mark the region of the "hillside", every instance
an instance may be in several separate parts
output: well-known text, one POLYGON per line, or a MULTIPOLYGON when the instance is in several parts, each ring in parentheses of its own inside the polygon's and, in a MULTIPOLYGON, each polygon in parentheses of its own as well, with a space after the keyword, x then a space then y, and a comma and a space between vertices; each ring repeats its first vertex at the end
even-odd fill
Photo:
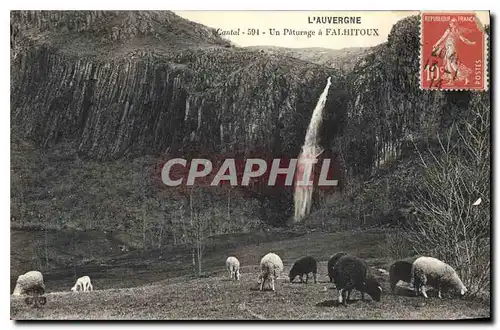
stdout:
POLYGON ((390 291, 388 278, 373 269, 383 288, 382 300, 378 304, 367 297, 365 302, 360 301, 360 293, 355 291, 347 307, 339 306, 337 301, 338 293, 328 281, 326 263, 331 251, 345 251, 365 258, 371 267, 387 269, 389 260, 385 255, 385 238, 390 232, 373 230, 358 232, 341 232, 333 234, 309 233, 295 238, 275 237, 272 242, 264 242, 256 246, 254 242, 229 249, 221 248, 207 255, 205 276, 196 279, 189 275, 186 262, 172 259, 158 259, 152 254, 147 261, 130 255, 126 258, 137 267, 102 267, 98 270, 89 268, 84 271, 94 279, 94 292, 76 294, 68 291, 74 282, 59 279, 52 274, 48 274, 47 305, 37 309, 26 306, 19 298, 11 298, 11 318, 17 320, 33 319, 72 320, 122 320, 126 319, 165 320, 209 319, 214 320, 373 320, 437 320, 490 318, 489 306, 483 302, 457 299, 447 296, 442 300, 435 298, 435 292, 430 289, 428 300, 412 296, 405 283, 401 281, 394 296, 390 291), (277 292, 266 291, 260 292, 257 283, 259 258, 269 251, 274 251, 283 257, 285 268, 276 285, 277 292), (305 254, 313 255, 320 261, 318 283, 314 284, 311 277, 309 284, 289 283, 287 275, 293 261, 305 254), (241 282, 230 281, 224 267, 224 260, 228 254, 238 255, 242 263, 241 282))
POLYGON ((102 59, 117 58, 131 56, 133 52, 146 52, 154 50, 159 53, 166 55, 186 49, 222 46, 231 46, 228 42, 219 37, 215 30, 194 22, 185 20, 169 11, 11 11, 11 45, 16 50, 21 51, 25 47, 48 47, 65 55, 75 57, 96 57, 102 59))
MULTIPOLYGON (((419 241, 424 252, 440 254, 452 253, 453 262, 482 295, 489 284, 490 158, 490 94, 486 92, 451 92, 427 91, 419 89, 419 18, 407 17, 393 26, 387 42, 368 49, 287 49, 271 47, 236 47, 218 36, 213 29, 188 21, 168 11, 11 11, 11 281, 26 270, 39 269, 47 275, 51 293, 71 285, 78 275, 88 271, 102 288, 127 288, 176 277, 186 281, 194 273, 209 275, 219 271, 226 252, 236 251, 249 257, 243 262, 254 267, 265 249, 280 249, 294 244, 301 248, 306 239, 319 242, 307 252, 318 252, 323 262, 357 231, 375 227, 392 233, 388 236, 357 237, 351 249, 369 259, 372 265, 413 254, 419 241), (320 139, 325 151, 321 157, 331 158, 335 179, 340 179, 340 188, 315 193, 312 211, 303 223, 292 226, 289 222, 293 211, 293 189, 261 184, 248 188, 210 187, 206 186, 168 188, 160 181, 161 166, 173 157, 222 159, 230 156, 242 160, 253 157, 269 159, 297 157, 316 103, 328 77, 332 77, 320 139), (458 202, 436 213, 471 224, 473 235, 466 238, 452 222, 440 227, 447 235, 453 232, 452 251, 419 238, 409 244, 404 225, 439 217, 430 212, 424 217, 414 209, 432 200, 438 207, 449 205, 447 191, 453 189, 458 202), (197 248, 206 253, 195 269, 191 263, 197 248), (480 196, 483 201, 480 208, 463 210, 480 196), (446 137, 455 148, 446 151, 438 137, 446 137), (458 180, 450 182, 448 173, 435 168, 452 169, 458 180), (487 274, 480 284, 474 283, 477 274, 487 274), (481 152, 471 151, 472 143, 477 143, 481 152), (475 249, 471 256, 460 251, 470 248, 475 249), (465 140, 458 128, 469 134, 465 140), (389 244, 377 245, 384 238, 389 244), (433 200, 435 190, 441 195, 433 200)), ((122 314, 139 304, 149 289, 140 288, 96 294, 105 301, 110 293, 122 314), (121 298, 138 289, 138 300, 123 308, 121 298)), ((483 316, 486 307, 470 299, 456 305, 445 303, 449 317, 483 316)), ((421 313, 411 314, 412 300, 390 298, 390 304, 402 303, 400 318, 439 318, 439 313, 425 307, 421 313)), ((193 288, 214 286, 216 292, 228 289, 216 273, 216 278, 192 280, 193 288)), ((70 295, 54 293, 55 318, 65 303, 71 306, 70 295)), ((235 316, 217 313, 227 307, 225 302, 202 315, 222 318, 235 316)), ((359 317, 391 317, 378 308, 376 312, 360 311, 359 317)), ((317 318, 350 317, 343 313, 333 315, 315 310, 309 313, 317 318)), ((319 302, 313 288, 304 303, 312 306, 319 302)), ((297 250, 284 257, 288 265, 305 250, 297 250)), ((28 316, 22 306, 14 305, 11 314, 28 316)), ((165 294, 179 288, 168 283, 165 294)), ((254 295, 245 287, 241 296, 254 295)), ((167 318, 185 315, 177 311, 167 318)))
MULTIPOLYGON (((328 74, 334 77, 326 122, 331 124, 325 134, 325 139, 338 133, 330 128, 338 126, 347 112, 343 78, 337 71, 296 59, 283 60, 282 56, 229 47, 209 29, 183 19, 169 12, 57 12, 12 12, 12 62, 11 71, 12 93, 11 122, 13 171, 22 171, 13 176, 13 227, 33 226, 38 220, 33 214, 43 214, 52 228, 71 227, 92 229, 113 227, 133 229, 139 224, 129 223, 141 218, 146 204, 156 205, 167 195, 181 200, 186 193, 164 189, 159 182, 159 168, 166 159, 180 155, 201 157, 219 154, 252 153, 258 157, 297 156, 310 116, 328 74), (105 208, 91 208, 107 195, 114 196, 105 208), (124 190, 131 181, 144 187, 137 190, 124 190), (38 166, 43 167, 47 175, 36 173, 38 166), (172 44, 184 43, 185 47, 165 47, 172 44), (131 161, 135 170, 124 170, 131 161), (27 163, 38 164, 31 169, 25 168, 27 163), (120 31, 120 38, 114 40, 115 31, 120 31), (120 207, 126 204, 131 206, 127 211, 120 207), (85 190, 91 187, 93 194, 86 194, 85 190)), ((289 208, 290 191, 271 190, 267 191, 252 191, 248 205, 260 205, 261 220, 279 224, 286 221, 289 208)), ((153 207, 147 213, 156 212, 163 221, 165 210, 153 207)), ((179 209, 180 205, 175 203, 164 207, 179 209)), ((227 192, 220 192, 220 199, 226 199, 227 192)), ((236 197, 233 209, 240 210, 236 197)))
MULTIPOLYGON (((393 29, 389 43, 374 48, 359 60, 347 76, 336 69, 284 55, 230 46, 210 29, 183 19, 170 12, 133 12, 12 12, 11 127, 13 157, 12 168, 23 172, 29 162, 43 167, 47 173, 22 173, 13 176, 13 226, 22 227, 37 223, 36 210, 44 209, 43 216, 51 222, 51 227, 104 228, 117 225, 132 231, 144 213, 158 213, 158 218, 164 218, 165 209, 179 209, 184 202, 166 205, 162 209, 154 206, 166 197, 185 199, 186 191, 165 190, 158 181, 161 164, 171 157, 205 157, 220 156, 297 157, 314 107, 328 75, 332 78, 321 135, 326 157, 334 158, 334 175, 346 186, 348 177, 353 176, 365 181, 382 163, 388 163, 406 150, 409 136, 421 136, 436 130, 439 124, 439 100, 446 99, 442 93, 429 94, 418 90, 418 76, 407 72, 418 67, 418 28, 414 18, 404 20, 393 29), (98 207, 95 214, 88 214, 89 206, 97 204, 107 193, 117 200, 106 202, 108 211, 98 207), (125 191, 130 182, 142 188, 125 191), (90 177, 91 185, 92 194, 84 193, 90 177), (124 168, 130 162, 136 170, 127 172, 124 168), (403 43, 408 50, 405 54, 398 54, 403 43), (130 205, 129 210, 122 210, 121 205, 130 205), (101 187, 103 180, 110 183, 101 187), (403 92, 409 88, 415 92, 403 92)), ((292 209, 291 189, 260 187, 249 191, 235 191, 235 196, 243 195, 252 210, 247 217, 257 214, 259 221, 274 225, 287 223, 292 209)), ((220 190, 213 201, 214 211, 225 207, 228 191, 220 190)))

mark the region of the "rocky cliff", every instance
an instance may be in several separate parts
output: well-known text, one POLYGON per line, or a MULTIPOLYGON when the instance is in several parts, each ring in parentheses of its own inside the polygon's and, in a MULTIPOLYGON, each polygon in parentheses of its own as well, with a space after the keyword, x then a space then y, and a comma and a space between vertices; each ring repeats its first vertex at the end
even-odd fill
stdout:
MULTIPOLYGON (((35 214, 51 219, 53 226, 137 228, 144 214, 164 222, 165 212, 184 207, 181 218, 188 212, 185 205, 186 191, 166 191, 158 182, 161 163, 170 157, 208 157, 240 154, 266 158, 298 156, 311 115, 328 76, 333 77, 321 140, 326 144, 339 134, 347 112, 345 77, 336 70, 298 59, 234 47, 216 35, 214 30, 183 19, 170 12, 11 12, 11 128, 14 144, 13 166, 15 174, 12 187, 13 222, 17 227, 37 226, 40 221, 35 214), (23 140, 33 142, 34 146, 22 147, 23 140), (114 196, 103 205, 100 201, 107 195, 114 196), (35 168, 43 168, 42 172, 34 173, 35 168), (26 166, 27 158, 34 167, 26 166), (162 207, 145 206, 159 203, 162 207), (176 204, 175 198, 184 199, 176 204)), ((250 217, 273 223, 283 223, 291 206, 291 189, 262 187, 243 196, 220 189, 213 208, 232 208, 232 222, 236 218, 243 223, 250 217), (239 209, 250 210, 249 215, 236 216, 239 209), (260 202, 256 210, 252 201, 255 197, 260 202)), ((243 227, 234 224, 233 230, 243 227)))
MULTIPOLYGON (((411 155, 414 141, 425 141, 467 111, 472 92, 432 92, 419 90, 419 25, 417 16, 404 19, 394 26, 386 43, 367 50, 342 73, 337 69, 280 53, 235 47, 219 37, 214 30, 183 19, 170 12, 23 12, 13 11, 11 15, 11 128, 13 137, 34 142, 38 164, 48 165, 42 150, 50 150, 51 159, 64 167, 64 157, 53 151, 63 144, 72 165, 56 170, 59 179, 80 178, 84 186, 97 169, 107 168, 122 171, 127 161, 144 174, 140 179, 134 173, 122 178, 110 177, 100 194, 111 194, 120 187, 119 201, 92 215, 106 223, 120 223, 122 215, 132 223, 138 215, 153 212, 142 207, 146 194, 155 204, 165 200, 152 183, 144 179, 158 174, 158 165, 167 158, 177 154, 186 157, 241 152, 245 155, 259 153, 274 157, 298 155, 311 115, 328 76, 332 77, 321 138, 327 154, 339 156, 345 173, 338 175, 366 180, 378 170, 411 155), (137 205, 137 209, 123 211, 122 202, 137 205), (135 191, 145 181, 147 193, 135 191), (126 178, 133 179, 134 190, 125 183, 126 178)), ((86 219, 85 210, 99 202, 77 187, 72 195, 48 177, 25 179, 13 181, 13 213, 25 217, 41 208, 37 200, 41 199, 49 219, 54 209, 52 200, 58 191, 59 214, 69 212, 76 218, 86 219), (82 195, 85 202, 66 199, 76 195, 82 195)), ((269 191, 264 188, 251 197, 259 196, 261 211, 248 216, 275 223, 282 223, 292 206, 291 190, 269 191)), ((18 158, 14 167, 21 169, 27 158, 18 158)), ((489 93, 475 93, 488 99, 489 93)), ((245 197, 241 197, 239 205, 245 205, 245 197)), ((228 203, 226 195, 219 203, 228 203)))
POLYGON ((454 121, 458 121, 468 113, 470 101, 474 97, 489 99, 489 92, 447 91, 432 91, 419 89, 419 57, 420 41, 419 18, 414 16, 403 19, 393 26, 387 42, 371 49, 368 54, 359 61, 348 75, 347 82, 349 93, 348 120, 341 143, 346 151, 346 161, 353 173, 368 177, 378 168, 402 158, 415 151, 415 145, 433 139, 454 121))
MULTIPOLYGON (((14 47, 18 51, 12 61, 12 123, 19 126, 27 137, 36 141, 42 146, 48 146, 62 140, 78 141, 80 155, 97 159, 110 159, 128 155, 156 154, 167 149, 208 153, 222 151, 227 147, 248 150, 256 148, 297 153, 311 113, 327 77, 333 76, 335 94, 344 88, 342 77, 335 71, 304 61, 230 47, 211 30, 185 20, 169 12, 101 12, 75 13, 24 12, 13 14, 14 47)), ((345 113, 345 106, 334 98, 329 107, 330 113, 345 113)))

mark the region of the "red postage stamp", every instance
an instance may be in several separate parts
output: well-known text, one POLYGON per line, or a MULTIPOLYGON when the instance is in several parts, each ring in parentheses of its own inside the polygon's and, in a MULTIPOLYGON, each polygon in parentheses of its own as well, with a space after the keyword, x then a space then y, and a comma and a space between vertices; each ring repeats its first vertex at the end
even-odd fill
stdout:
POLYGON ((487 36, 483 26, 474 13, 422 12, 421 17, 421 38, 420 61, 420 85, 421 89, 454 90, 479 90, 484 91, 488 89, 487 36))

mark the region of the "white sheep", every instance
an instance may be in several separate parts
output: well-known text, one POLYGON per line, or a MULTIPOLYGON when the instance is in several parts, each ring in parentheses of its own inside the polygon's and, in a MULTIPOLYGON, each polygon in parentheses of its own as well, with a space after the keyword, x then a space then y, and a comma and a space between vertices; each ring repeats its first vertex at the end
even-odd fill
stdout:
POLYGON ((84 276, 79 278, 78 278, 75 284, 71 289, 71 291, 76 292, 79 288, 81 292, 82 291, 86 292, 87 291, 93 291, 93 287, 91 283, 90 278, 89 276, 84 276))
POLYGON ((13 293, 14 296, 18 296, 28 294, 34 294, 43 295, 45 292, 45 287, 42 273, 38 271, 31 271, 19 276, 16 283, 13 293))
POLYGON ((263 291, 263 286, 265 281, 271 279, 271 284, 272 290, 275 291, 275 281, 280 275, 284 268, 283 263, 281 259, 277 254, 273 253, 268 253, 261 259, 260 264, 261 271, 258 282, 260 285, 260 290, 263 291))
POLYGON ((441 290, 451 288, 457 290, 463 296, 467 291, 467 289, 453 268, 444 262, 432 257, 427 257, 420 257, 415 260, 412 266, 411 273, 411 285, 415 287, 416 296, 421 292, 424 297, 428 298, 426 291, 425 285, 430 285, 438 290, 438 297, 442 299, 441 290))
POLYGON ((240 278, 240 263, 239 261, 236 257, 232 256, 231 256, 226 259, 226 267, 229 273, 229 275, 231 279, 234 278, 237 280, 241 279, 240 278))

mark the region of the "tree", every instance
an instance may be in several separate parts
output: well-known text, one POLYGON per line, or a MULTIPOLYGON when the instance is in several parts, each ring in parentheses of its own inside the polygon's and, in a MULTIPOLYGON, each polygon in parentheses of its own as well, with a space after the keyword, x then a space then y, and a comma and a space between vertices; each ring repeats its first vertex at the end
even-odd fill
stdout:
POLYGON ((193 267, 198 274, 198 275, 202 275, 202 264, 203 258, 206 248, 206 242, 207 238, 215 227, 216 222, 211 210, 213 206, 210 193, 199 187, 198 188, 192 187, 189 195, 190 215, 190 225, 188 230, 188 234, 192 248, 192 257, 193 267))
POLYGON ((422 182, 418 187, 413 203, 416 213, 416 220, 410 227, 406 236, 417 253, 432 255, 449 263, 456 269, 471 293, 484 293, 490 282, 490 175, 490 108, 480 98, 472 105, 469 118, 450 127, 445 138, 438 137, 440 153, 429 151, 428 156, 420 155, 425 174, 422 182), (475 202, 481 197, 481 203, 475 202))

